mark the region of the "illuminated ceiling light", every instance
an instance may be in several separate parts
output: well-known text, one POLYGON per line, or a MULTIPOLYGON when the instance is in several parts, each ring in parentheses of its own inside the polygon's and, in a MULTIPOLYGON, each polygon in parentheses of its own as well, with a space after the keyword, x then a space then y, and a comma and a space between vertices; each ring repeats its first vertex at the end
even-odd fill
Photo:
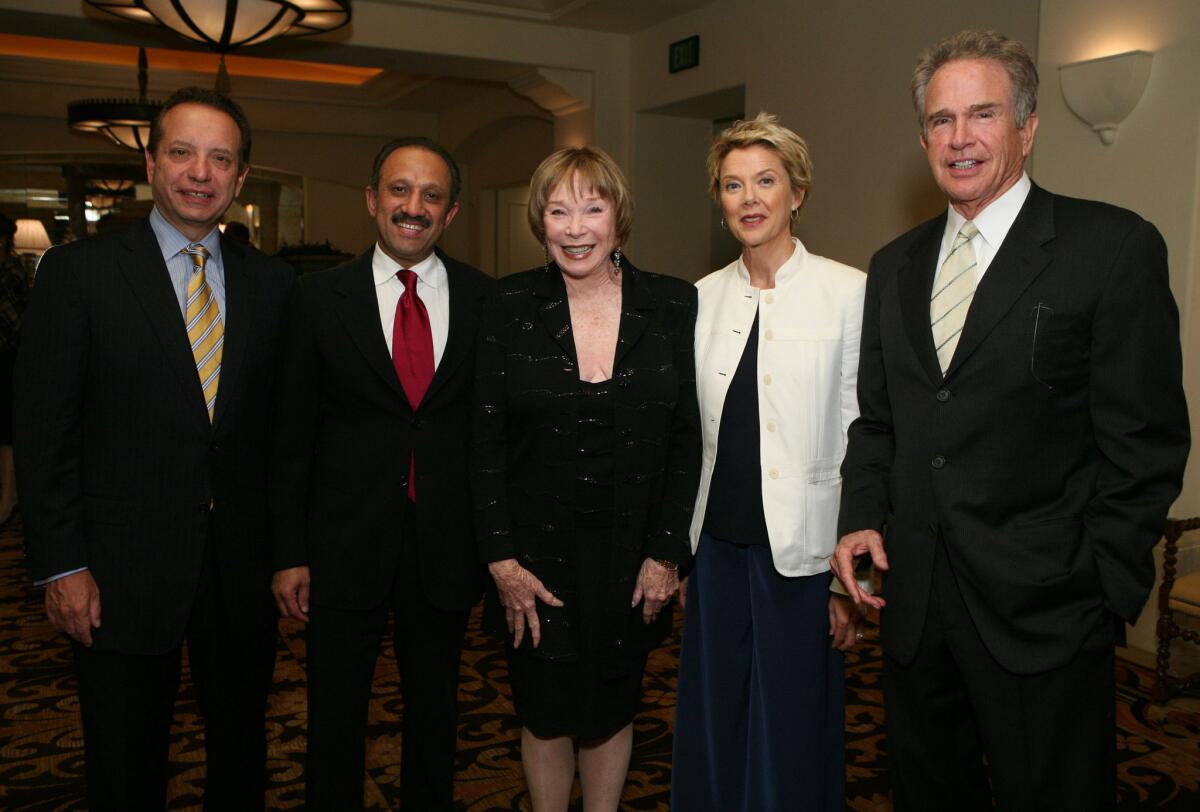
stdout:
POLYGON ((216 51, 223 53, 245 46, 259 44, 279 36, 303 36, 328 32, 346 25, 351 17, 349 0, 84 0, 91 6, 117 16, 139 22, 168 27, 186 37, 204 44, 216 51))
POLYGON ((79 131, 105 134, 116 144, 138 151, 144 151, 148 144, 150 127, 162 106, 160 102, 148 102, 146 96, 148 69, 145 48, 139 48, 138 72, 139 96, 137 101, 126 99, 93 99, 76 101, 68 104, 68 120, 71 127, 79 131))
POLYGON ((136 182, 130 179, 113 179, 93 179, 92 182, 96 188, 110 195, 132 195, 136 182))

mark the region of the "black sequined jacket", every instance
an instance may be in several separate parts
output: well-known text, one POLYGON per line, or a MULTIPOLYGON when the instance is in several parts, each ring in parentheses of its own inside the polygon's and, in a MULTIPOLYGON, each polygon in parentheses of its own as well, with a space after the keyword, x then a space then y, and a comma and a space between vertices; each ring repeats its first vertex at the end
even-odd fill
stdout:
MULTIPOLYGON (((476 532, 483 563, 515 558, 553 592, 581 577, 569 552, 573 517, 567 504, 571 483, 562 480, 576 454, 578 370, 565 286, 560 272, 554 264, 503 278, 483 312, 477 357, 471 479, 476 512, 476 532)), ((672 613, 664 611, 649 629, 629 606, 639 569, 647 556, 686 565, 690 559, 688 529, 698 484, 701 447, 694 367, 694 334, 697 304, 696 288, 683 280, 639 271, 626 263, 622 281, 622 310, 613 372, 614 436, 614 511, 609 583, 601 590, 603 606, 594 607, 596 655, 610 661, 636 655, 660 641, 672 613)), ((538 604, 543 636, 537 653, 546 658, 574 659, 580 652, 573 634, 555 634, 555 624, 564 622, 552 608, 538 604)))

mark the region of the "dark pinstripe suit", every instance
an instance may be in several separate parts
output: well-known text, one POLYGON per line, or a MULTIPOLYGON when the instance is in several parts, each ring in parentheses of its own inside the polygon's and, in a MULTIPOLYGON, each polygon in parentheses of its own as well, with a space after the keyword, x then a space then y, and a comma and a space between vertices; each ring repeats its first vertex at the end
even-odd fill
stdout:
POLYGON ((182 640, 188 636, 191 666, 207 721, 210 797, 239 783, 261 788, 264 756, 262 713, 274 658, 274 609, 269 590, 271 571, 265 494, 273 382, 293 273, 281 263, 222 237, 226 295, 224 360, 213 422, 209 421, 178 301, 148 220, 127 230, 52 249, 43 259, 25 323, 16 376, 15 442, 29 552, 36 580, 87 566, 98 584, 102 613, 91 650, 78 647, 92 805, 118 804, 96 796, 118 770, 112 736, 143 743, 154 762, 160 740, 165 743, 182 640), (158 696, 157 707, 136 725, 106 717, 116 690, 158 696), (257 759, 256 775, 226 773, 221 742, 240 752, 239 765, 257 759), (104 684, 111 664, 127 671, 117 684, 104 684), (88 703, 91 688, 103 701, 88 703))

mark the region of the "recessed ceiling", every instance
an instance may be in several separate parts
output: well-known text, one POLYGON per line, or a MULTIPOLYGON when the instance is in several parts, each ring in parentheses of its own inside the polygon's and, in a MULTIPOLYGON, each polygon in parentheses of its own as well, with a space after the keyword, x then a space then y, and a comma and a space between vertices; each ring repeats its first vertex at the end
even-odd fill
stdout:
POLYGON ((709 4, 714 0, 374 0, 392 5, 431 8, 475 14, 484 14, 615 33, 631 33, 709 4))
MULTIPOLYGON (((229 75, 321 83, 359 86, 383 73, 383 69, 317 63, 313 62, 235 55, 225 57, 229 75)), ((93 42, 70 41, 46 37, 0 34, 0 55, 73 62, 127 66, 137 65, 138 51, 137 47, 93 42)), ((146 48, 150 71, 173 70, 215 75, 218 67, 218 54, 207 51, 146 48)))

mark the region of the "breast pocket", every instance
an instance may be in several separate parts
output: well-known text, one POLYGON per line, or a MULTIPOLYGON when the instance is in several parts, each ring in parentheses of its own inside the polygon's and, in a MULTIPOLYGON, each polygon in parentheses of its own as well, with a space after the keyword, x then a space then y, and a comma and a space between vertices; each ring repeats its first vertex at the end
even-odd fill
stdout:
POLYGON ((1064 388, 1076 386, 1086 381, 1089 363, 1091 330, 1089 318, 1085 314, 1057 312, 1051 307, 1040 303, 1032 309, 1029 319, 1031 337, 1029 365, 1031 374, 1036 382, 1049 389, 1064 388))

